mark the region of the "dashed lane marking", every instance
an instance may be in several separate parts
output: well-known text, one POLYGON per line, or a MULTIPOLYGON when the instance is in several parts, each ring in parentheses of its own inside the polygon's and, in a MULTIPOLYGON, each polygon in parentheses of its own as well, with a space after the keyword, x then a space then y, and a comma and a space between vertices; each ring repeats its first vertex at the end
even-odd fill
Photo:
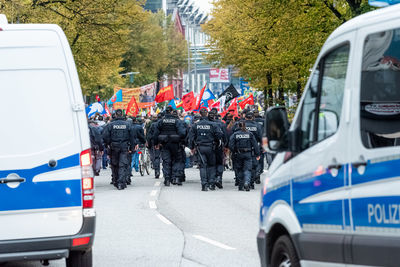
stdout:
POLYGON ((200 235, 193 235, 193 237, 197 239, 210 244, 223 249, 228 250, 235 250, 235 248, 231 247, 217 241, 215 241, 213 240, 200 235))
POLYGON ((158 190, 152 190, 150 194, 150 196, 154 197, 155 195, 156 197, 157 191, 158 190))
POLYGON ((172 225, 172 223, 166 218, 162 215, 161 214, 157 214, 157 217, 164 223, 168 225, 172 225))
POLYGON ((149 201, 149 205, 150 209, 157 209, 157 207, 155 201, 149 201))

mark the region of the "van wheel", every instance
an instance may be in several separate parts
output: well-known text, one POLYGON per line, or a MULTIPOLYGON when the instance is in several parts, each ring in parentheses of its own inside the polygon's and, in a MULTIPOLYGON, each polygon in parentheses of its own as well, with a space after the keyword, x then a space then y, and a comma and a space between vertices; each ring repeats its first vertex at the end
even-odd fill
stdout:
POLYGON ((71 251, 69 256, 66 260, 66 266, 69 267, 92 267, 92 251, 91 249, 87 251, 71 251))
POLYGON ((297 255, 293 244, 289 237, 286 235, 282 235, 284 236, 279 237, 277 241, 275 243, 273 247, 271 258, 271 266, 274 267, 300 267, 299 259, 297 255))

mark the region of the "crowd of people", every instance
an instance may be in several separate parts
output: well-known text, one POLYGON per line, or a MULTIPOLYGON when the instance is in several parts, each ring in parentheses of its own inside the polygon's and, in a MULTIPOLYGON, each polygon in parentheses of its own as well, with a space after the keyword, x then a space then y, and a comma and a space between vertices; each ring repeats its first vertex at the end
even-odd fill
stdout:
POLYGON ((109 164, 112 171, 112 177, 111 182, 118 190, 122 190, 131 184, 132 170, 138 171, 138 151, 146 147, 149 152, 156 180, 160 178, 160 166, 162 161, 162 169, 165 186, 175 185, 180 186, 186 181, 185 168, 197 165, 200 170, 201 191, 223 189, 223 174, 229 161, 231 160, 235 174, 235 183, 239 191, 249 191, 254 188, 254 184, 260 184, 260 176, 264 168, 264 158, 265 152, 262 147, 262 141, 264 121, 257 110, 245 109, 238 117, 228 112, 222 118, 215 108, 210 111, 204 108, 200 109, 199 113, 189 113, 179 112, 168 106, 165 111, 150 117, 126 117, 119 108, 112 114, 112 118, 104 118, 98 114, 89 120, 89 130, 92 149, 93 169, 95 175, 99 175, 101 168, 106 169, 109 164))

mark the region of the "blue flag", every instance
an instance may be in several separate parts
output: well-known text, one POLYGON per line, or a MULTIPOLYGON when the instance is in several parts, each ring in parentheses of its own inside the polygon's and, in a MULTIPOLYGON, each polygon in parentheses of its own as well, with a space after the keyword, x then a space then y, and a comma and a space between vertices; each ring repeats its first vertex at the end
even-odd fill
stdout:
POLYGON ((102 105, 99 103, 97 102, 90 105, 86 108, 86 112, 89 118, 98 113, 102 115, 104 115, 106 112, 102 105))
POLYGON ((175 102, 175 100, 173 99, 169 101, 171 102, 168 103, 168 106, 170 106, 174 109, 177 109, 175 102))
POLYGON ((208 107, 208 101, 216 99, 216 98, 213 93, 212 93, 210 89, 206 89, 204 92, 200 103, 200 107, 208 107))
POLYGON ((121 89, 115 93, 110 99, 107 103, 108 106, 112 106, 114 104, 112 103, 121 102, 123 101, 122 89, 121 89))

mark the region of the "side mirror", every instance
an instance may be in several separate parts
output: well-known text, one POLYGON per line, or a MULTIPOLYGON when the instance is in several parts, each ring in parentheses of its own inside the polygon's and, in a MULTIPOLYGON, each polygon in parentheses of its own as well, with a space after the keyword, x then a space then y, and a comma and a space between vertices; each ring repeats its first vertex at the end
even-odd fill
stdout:
POLYGON ((278 152, 287 151, 288 149, 288 137, 289 123, 287 113, 285 107, 273 107, 267 111, 266 120, 266 133, 268 140, 268 146, 270 150, 278 152))

